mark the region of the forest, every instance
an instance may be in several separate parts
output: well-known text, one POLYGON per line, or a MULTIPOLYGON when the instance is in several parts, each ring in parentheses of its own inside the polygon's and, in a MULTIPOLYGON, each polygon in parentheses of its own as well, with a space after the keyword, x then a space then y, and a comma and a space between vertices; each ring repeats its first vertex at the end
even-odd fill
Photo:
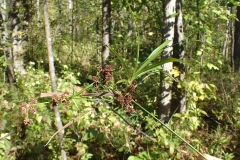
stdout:
POLYGON ((142 160, 240 160, 240 91, 240 20, 240 0, 235 0, 0 0, 0 148, 0 160, 142 160))

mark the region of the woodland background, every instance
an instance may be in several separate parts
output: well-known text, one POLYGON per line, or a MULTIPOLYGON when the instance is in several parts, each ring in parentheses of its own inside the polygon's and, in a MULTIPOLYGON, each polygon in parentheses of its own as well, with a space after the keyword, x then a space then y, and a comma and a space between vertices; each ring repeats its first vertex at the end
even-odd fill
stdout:
POLYGON ((40 160, 65 159, 126 159, 130 160, 157 159, 195 159, 204 152, 223 159, 240 159, 240 78, 239 74, 240 58, 240 2, 236 0, 104 0, 0 0, 0 33, 1 37, 0 60, 0 159, 36 159, 40 160))

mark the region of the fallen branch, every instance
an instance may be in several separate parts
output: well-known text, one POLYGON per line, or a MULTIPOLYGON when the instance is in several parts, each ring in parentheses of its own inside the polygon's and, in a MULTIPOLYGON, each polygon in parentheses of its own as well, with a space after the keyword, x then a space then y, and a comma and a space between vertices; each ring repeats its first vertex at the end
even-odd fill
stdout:
MULTIPOLYGON (((113 96, 115 94, 108 92, 104 92, 102 93, 86 93, 80 94, 80 96, 95 97, 109 96, 113 96)), ((60 96, 65 93, 61 92, 57 92, 57 93, 52 92, 50 93, 42 93, 40 94, 40 98, 47 97, 52 97, 54 95, 60 96)), ((72 95, 71 92, 70 95, 72 95)))

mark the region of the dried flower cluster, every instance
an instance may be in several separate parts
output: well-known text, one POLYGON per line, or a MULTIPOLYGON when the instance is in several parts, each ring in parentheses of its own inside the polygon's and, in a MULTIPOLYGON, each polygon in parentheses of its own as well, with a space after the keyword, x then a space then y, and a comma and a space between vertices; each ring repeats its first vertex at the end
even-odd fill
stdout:
POLYGON ((134 92, 137 86, 137 81, 135 79, 129 87, 128 90, 130 92, 134 92))
POLYGON ((56 103, 57 104, 59 100, 59 99, 58 95, 54 94, 53 93, 52 98, 53 103, 56 103))
POLYGON ((67 91, 66 91, 61 95, 59 96, 55 94, 52 95, 52 100, 54 105, 58 105, 58 103, 59 101, 63 103, 67 106, 71 105, 70 104, 70 101, 65 98, 71 94, 67 91))
MULTIPOLYGON (((107 85, 108 83, 112 78, 113 77, 111 73, 112 72, 112 68, 111 65, 106 65, 104 69, 100 67, 99 69, 98 67, 98 72, 101 74, 103 85, 107 85)), ((94 79, 93 80, 94 82, 94 79)))
POLYGON ((92 78, 94 82, 95 90, 98 91, 99 91, 99 85, 98 87, 99 81, 97 76, 93 76, 92 78))
POLYGON ((24 125, 29 125, 33 123, 33 120, 31 119, 25 119, 23 122, 24 125))
POLYGON ((29 110, 32 114, 36 114, 36 110, 32 105, 32 104, 36 104, 37 102, 37 100, 35 99, 30 99, 29 102, 29 104, 25 102, 22 102, 21 105, 21 111, 22 115, 24 115, 26 117, 23 122, 24 125, 29 125, 33 123, 33 120, 28 118, 28 114, 29 110))
MULTIPOLYGON (((130 113, 136 112, 135 111, 132 104, 132 96, 130 92, 134 92, 137 86, 137 82, 135 79, 129 87, 128 86, 127 92, 123 92, 122 90, 121 94, 114 94, 116 97, 117 102, 118 102, 130 113)), ((106 65, 105 68, 99 67, 98 69, 98 73, 100 74, 102 79, 101 84, 103 85, 107 85, 109 81, 113 78, 112 73, 112 69, 111 65, 106 65)), ((92 79, 94 82, 95 86, 95 90, 98 91, 99 91, 99 86, 98 86, 100 82, 99 83, 99 78, 97 76, 93 76, 92 79)))
POLYGON ((123 105, 126 110, 130 113, 136 112, 135 111, 132 104, 132 97, 130 93, 126 93, 122 92, 119 96, 118 94, 117 101, 122 105, 123 105))
MULTIPOLYGON (((102 85, 107 85, 110 80, 111 80, 113 76, 112 75, 112 69, 111 65, 106 65, 104 69, 101 67, 98 68, 98 73, 99 73, 102 80, 101 83, 102 81, 102 85)), ((95 90, 97 91, 101 90, 99 88, 99 82, 100 84, 99 79, 97 76, 93 76, 92 79, 94 82, 95 90)))
POLYGON ((137 86, 137 82, 135 79, 130 86, 128 88, 128 92, 126 93, 122 91, 120 95, 119 93, 116 100, 130 113, 136 112, 135 111, 132 104, 132 96, 130 92, 134 92, 137 86))

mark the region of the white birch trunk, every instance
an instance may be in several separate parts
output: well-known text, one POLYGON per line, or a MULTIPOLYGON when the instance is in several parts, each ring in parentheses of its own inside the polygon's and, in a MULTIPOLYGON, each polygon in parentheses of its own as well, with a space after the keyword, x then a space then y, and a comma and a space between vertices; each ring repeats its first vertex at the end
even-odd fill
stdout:
POLYGON ((103 0, 102 9, 102 21, 103 25, 102 32, 102 65, 105 66, 107 62, 106 63, 108 56, 109 58, 110 53, 110 49, 106 46, 109 46, 110 42, 110 16, 111 8, 110 10, 111 0, 103 0))
MULTIPOLYGON (((1 27, 3 27, 1 43, 2 47, 3 45, 3 50, 5 57, 5 61, 8 62, 13 60, 12 48, 7 44, 10 43, 9 34, 9 29, 7 23, 8 25, 8 18, 6 10, 7 10, 7 4, 6 0, 2 0, 0 4, 0 13, 2 17, 2 20, 1 27)), ((7 74, 9 82, 12 88, 13 87, 14 87, 15 76, 14 75, 13 62, 7 66, 7 74)))
MULTIPOLYGON (((51 81, 52 92, 57 92, 57 88, 56 79, 54 63, 54 58, 52 48, 51 35, 49 19, 48 13, 48 9, 47 0, 45 0, 44 3, 44 18, 45 26, 46 38, 48 54, 49 64, 49 69, 51 81)), ((59 130, 63 127, 59 110, 58 104, 57 103, 52 105, 54 109, 56 122, 57 130, 59 130)), ((59 132, 59 140, 61 148, 62 148, 61 151, 62 160, 67 160, 66 152, 63 149, 63 143, 62 145, 63 137, 63 132, 59 132)))
MULTIPOLYGON (((182 2, 181 0, 177 0, 176 3, 176 11, 178 14, 175 18, 175 25, 174 44, 173 57, 184 61, 185 59, 184 55, 185 55, 183 43, 184 38, 183 25, 182 6, 182 2)), ((184 113, 186 110, 187 109, 186 104, 186 99, 185 95, 184 90, 183 88, 177 88, 178 82, 174 82, 174 84, 173 91, 174 91, 176 96, 174 100, 173 98, 172 105, 172 111, 173 113, 177 111, 181 113, 184 113)), ((183 81, 183 80, 185 76, 185 70, 184 72, 185 67, 183 63, 174 63, 174 66, 178 68, 180 72, 180 77, 179 75, 178 79, 180 82, 183 81)))
POLYGON ((29 16, 28 13, 28 8, 25 8, 24 19, 25 21, 21 23, 20 19, 19 17, 21 16, 19 12, 18 7, 22 7, 19 5, 22 3, 26 3, 22 6, 26 7, 27 3, 26 1, 21 2, 15 1, 17 2, 12 2, 10 10, 12 17, 8 17, 10 18, 10 25, 12 32, 12 36, 11 34, 12 40, 12 44, 13 62, 15 72, 22 74, 25 74, 26 72, 24 68, 24 58, 26 51, 25 46, 26 48, 27 42, 27 28, 29 16))
MULTIPOLYGON (((172 57, 173 53, 173 47, 172 47, 174 35, 174 31, 175 17, 171 17, 175 12, 175 10, 176 0, 164 0, 163 4, 164 14, 163 34, 163 41, 169 40, 171 41, 168 45, 164 50, 162 54, 161 58, 164 59, 171 57, 172 57)), ((160 102, 158 111, 158 115, 160 119, 164 121, 168 121, 170 117, 171 113, 171 109, 172 91, 172 84, 173 83, 169 82, 169 78, 163 73, 161 73, 161 80, 160 78, 161 84, 160 88, 161 92, 160 97, 160 102)), ((171 73, 170 72, 173 67, 173 63, 171 62, 167 63, 162 66, 163 72, 171 73)))

